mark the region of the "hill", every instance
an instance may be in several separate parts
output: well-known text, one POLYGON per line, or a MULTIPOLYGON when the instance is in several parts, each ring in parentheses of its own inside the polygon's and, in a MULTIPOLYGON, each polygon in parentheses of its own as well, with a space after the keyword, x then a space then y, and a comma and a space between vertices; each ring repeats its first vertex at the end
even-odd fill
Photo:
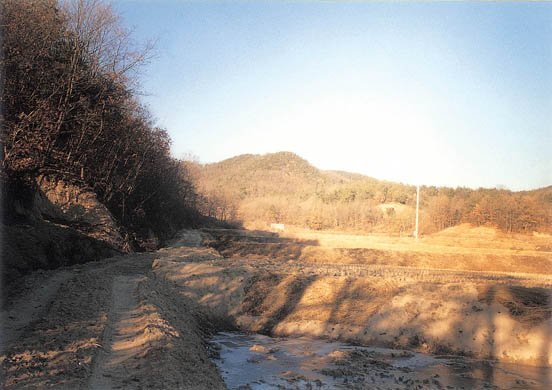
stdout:
MULTIPOLYGON (((319 229, 332 229, 405 234, 413 231, 416 196, 416 187, 406 184, 386 181, 355 173, 318 169, 296 154, 288 152, 261 155, 245 154, 216 163, 194 166, 196 184, 203 197, 203 212, 207 215, 222 219, 239 221, 250 227, 261 228, 271 223, 283 223, 319 229)), ((531 191, 514 192, 502 189, 480 189, 422 186, 420 203, 421 213, 421 232, 430 233, 463 223, 469 223, 475 226, 490 225, 507 232, 550 231, 552 223, 552 186, 531 191)))
POLYGON ((240 199, 263 197, 280 196, 304 199, 316 194, 322 199, 343 198, 348 196, 354 198, 358 196, 366 198, 377 195, 381 202, 394 201, 405 204, 408 200, 412 200, 412 194, 405 194, 414 191, 416 187, 379 180, 361 174, 330 170, 324 171, 313 166, 306 160, 291 152, 280 152, 261 155, 246 154, 238 156, 216 163, 204 165, 201 170, 201 182, 204 187, 213 188, 223 187, 237 194, 240 199))
POLYGON ((238 156, 216 163, 205 165, 202 170, 202 183, 208 187, 217 187, 221 186, 229 189, 241 199, 276 195, 285 197, 291 194, 295 197, 302 194, 311 194, 318 186, 325 186, 331 183, 331 178, 300 157, 290 152, 282 152, 273 154, 259 155, 247 154, 238 156), (301 194, 296 194, 299 190, 301 194))

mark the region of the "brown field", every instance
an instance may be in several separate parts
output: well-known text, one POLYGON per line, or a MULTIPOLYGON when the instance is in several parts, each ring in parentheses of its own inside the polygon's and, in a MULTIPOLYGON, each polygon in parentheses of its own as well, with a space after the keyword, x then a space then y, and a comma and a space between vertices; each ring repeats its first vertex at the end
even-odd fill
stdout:
POLYGON ((549 237, 537 236, 506 236, 488 229, 470 229, 465 226, 423 238, 417 243, 411 238, 397 238, 381 236, 359 236, 296 230, 278 236, 274 233, 219 230, 206 230, 202 233, 207 244, 216 248, 225 258, 196 262, 182 262, 176 258, 154 264, 154 271, 176 284, 181 294, 202 307, 214 320, 232 324, 244 330, 277 335, 305 335, 344 340, 366 345, 377 345, 435 353, 455 354, 496 359, 540 366, 550 366, 552 362, 551 307, 550 298, 552 287, 552 253, 536 249, 547 245, 549 237), (456 245, 445 245, 447 235, 453 235, 456 245))

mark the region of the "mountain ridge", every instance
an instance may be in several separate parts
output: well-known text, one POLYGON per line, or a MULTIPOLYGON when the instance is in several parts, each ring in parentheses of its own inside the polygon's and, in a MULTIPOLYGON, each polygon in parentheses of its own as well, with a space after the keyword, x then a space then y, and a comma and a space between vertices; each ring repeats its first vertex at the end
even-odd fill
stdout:
MULTIPOLYGON (((279 152, 275 153, 238 155, 220 162, 202 165, 197 164, 198 176, 197 187, 207 200, 205 214, 225 220, 231 216, 245 223, 254 222, 264 227, 271 222, 279 222, 317 228, 338 228, 371 231, 375 229, 400 232, 413 231, 412 219, 416 204, 416 186, 373 178, 362 174, 336 170, 321 170, 293 152, 279 152), (406 207, 378 207, 380 204, 399 204, 406 207)), ((516 192, 505 189, 487 189, 481 188, 420 186, 420 213, 424 214, 422 229, 429 232, 468 222, 478 226, 490 224, 507 231, 552 230, 552 186, 534 190, 516 192)))
MULTIPOLYGON (((273 158, 279 156, 285 157, 285 156, 300 160, 321 173, 325 176, 329 176, 335 178, 352 181, 367 180, 385 183, 403 185, 409 187, 415 187, 415 184, 404 183, 400 181, 396 181, 385 179, 379 179, 366 174, 336 169, 322 169, 317 167, 304 158, 293 152, 287 151, 281 151, 261 154, 247 153, 233 156, 217 162, 212 162, 201 164, 204 167, 225 166, 229 163, 247 158, 250 161, 254 160, 261 161, 267 161, 267 158, 273 158)), ((507 188, 487 187, 474 187, 458 185, 459 186, 447 186, 431 184, 425 184, 420 187, 429 187, 453 189, 461 188, 475 191, 480 190, 503 190, 515 193, 526 193, 546 191, 552 191, 552 184, 547 186, 532 189, 518 190, 511 190, 507 188)))

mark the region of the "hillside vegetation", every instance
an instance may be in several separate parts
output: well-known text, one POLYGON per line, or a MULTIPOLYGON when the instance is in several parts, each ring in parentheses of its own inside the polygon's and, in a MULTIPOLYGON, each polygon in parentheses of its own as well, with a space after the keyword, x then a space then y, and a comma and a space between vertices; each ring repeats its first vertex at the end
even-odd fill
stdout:
MULTIPOLYGON (((262 228, 271 223, 282 223, 317 229, 332 229, 409 234, 415 230, 416 186, 380 180, 354 173, 319 170, 297 155, 287 152, 262 155, 241 155, 217 163, 202 165, 189 163, 189 167, 201 193, 206 199, 202 207, 205 214, 225 220, 241 221, 247 226, 262 228)), ((430 233, 468 222, 475 226, 493 225, 506 232, 550 232, 552 225, 552 186, 532 191, 514 192, 503 189, 477 189, 422 186, 420 204, 420 232, 430 233)))
POLYGON ((2 229, 6 243, 3 247, 4 271, 12 276, 37 267, 46 268, 104 257, 114 252, 90 241, 102 241, 102 237, 117 237, 117 245, 113 246, 114 239, 103 243, 117 251, 153 249, 184 226, 196 226, 204 220, 195 207, 198 197, 184 165, 169 154, 171 141, 165 129, 156 127, 148 110, 140 104, 138 78, 141 66, 150 60, 152 45, 136 43, 108 4, 98 0, 61 1, 53 0, 0 0, 2 33, 0 66, 3 81, 0 105, 2 109, 1 149, 2 229), (97 218, 90 218, 91 209, 97 218))
POLYGON ((147 109, 141 106, 137 97, 137 72, 151 55, 151 44, 137 45, 108 5, 95 0, 59 2, 55 0, 2 0, 2 67, 5 81, 2 101, 4 122, 2 129, 3 155, 1 160, 5 207, 10 220, 14 200, 31 203, 37 178, 45 175, 91 189, 127 232, 134 246, 138 246, 149 233, 165 236, 194 217, 194 191, 182 164, 170 156, 170 139, 166 131, 155 126, 147 109))

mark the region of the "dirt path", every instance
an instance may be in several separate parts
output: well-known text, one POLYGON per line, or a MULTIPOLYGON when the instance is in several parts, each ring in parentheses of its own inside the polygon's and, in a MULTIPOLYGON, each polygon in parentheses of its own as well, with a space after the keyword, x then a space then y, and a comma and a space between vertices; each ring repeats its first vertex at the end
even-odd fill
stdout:
POLYGON ((155 253, 133 254, 58 270, 37 272, 21 280, 19 291, 10 296, 3 317, 0 388, 9 389, 147 389, 223 389, 224 385, 215 365, 208 359, 204 332, 196 321, 187 303, 172 296, 174 292, 167 289, 163 280, 157 280, 151 270, 153 261, 177 260, 182 252, 192 257, 193 249, 187 246, 199 246, 202 242, 200 233, 182 234, 173 246, 155 253))
POLYGON ((101 342, 102 347, 95 359, 89 385, 90 390, 100 390, 113 388, 113 378, 124 380, 128 373, 121 372, 122 363, 134 358, 139 354, 141 345, 136 343, 136 330, 140 327, 139 318, 135 315, 138 311, 138 301, 136 295, 139 280, 143 279, 143 275, 123 275, 113 278, 111 308, 101 342))

